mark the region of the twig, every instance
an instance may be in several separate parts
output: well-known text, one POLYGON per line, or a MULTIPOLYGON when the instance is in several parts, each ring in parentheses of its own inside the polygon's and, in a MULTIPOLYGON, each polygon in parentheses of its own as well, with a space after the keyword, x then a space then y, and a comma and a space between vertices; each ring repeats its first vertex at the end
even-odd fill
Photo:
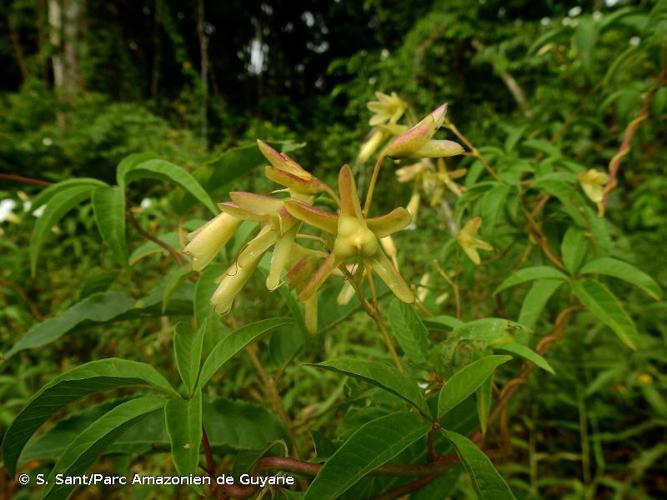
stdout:
MULTIPOLYGON (((397 353, 394 347, 388 332, 377 307, 377 296, 375 293, 373 283, 371 290, 374 295, 374 301, 375 305, 369 304, 364 295, 363 290, 359 285, 345 265, 341 265, 339 268, 354 289, 365 312, 373 319, 383 335, 387 347, 398 370, 402 372, 404 371, 397 353)), ((369 277, 371 274, 369 271, 369 277)))
POLYGON ((136 231, 147 239, 155 243, 168 252, 172 256, 179 266, 183 266, 184 262, 183 256, 174 248, 170 245, 156 237, 151 234, 142 228, 138 221, 134 217, 130 210, 126 210, 126 217, 128 221, 136 230, 136 231))
MULTIPOLYGON (((379 467, 370 472, 370 475, 379 476, 418 476, 439 474, 447 470, 450 466, 458 461, 457 455, 453 454, 440 457, 434 462, 427 464, 398 463, 392 464, 386 464, 379 467)), ((294 472, 311 476, 315 476, 321 469, 324 465, 303 461, 288 457, 282 457, 272 456, 270 457, 264 457, 257 462, 256 470, 278 470, 294 472)))
POLYGON ((26 293, 21 290, 17 285, 7 281, 0 279, 0 287, 5 287, 11 290, 19 296, 28 306, 32 314, 38 321, 42 321, 44 318, 43 314, 41 313, 34 302, 28 297, 26 293))
POLYGON ((15 174, 4 174, 0 173, 0 180, 7 180, 27 184, 42 186, 48 186, 52 184, 51 182, 45 180, 28 177, 15 174))
POLYGON ((455 125, 455 124, 449 121, 450 120, 445 120, 444 127, 448 129, 455 134, 458 139, 461 140, 470 151, 469 155, 479 160, 490 175, 495 179, 500 182, 502 181, 490 164, 484 157, 467 138, 467 137, 463 135, 455 125))
POLYGON ((373 312, 372 316, 381 332, 383 336, 386 345, 390 353, 397 368, 401 372, 405 371, 403 367, 390 335, 380 312, 378 304, 377 293, 372 273, 370 270, 366 273, 368 278, 371 293, 372 303, 372 308, 373 312))
MULTIPOLYGON (((533 114, 523 91, 523 90, 516 80, 508 70, 498 70, 497 58, 494 56, 490 56, 490 62, 494 69, 496 70, 517 103, 523 114, 527 118, 531 118, 533 114)), ((472 45, 478 52, 482 52, 485 48, 484 44, 478 40, 474 39, 472 41, 472 45)))
POLYGON ((257 371, 264 386, 267 395, 271 401, 273 409, 283 422, 285 426, 292 445, 292 451, 298 459, 299 453, 294 428, 284 408, 279 392, 278 392, 275 380, 266 370, 257 356, 254 345, 249 345, 245 350, 253 365, 257 371))
POLYGON ((564 266, 560 258, 552 253, 548 243, 548 239, 529 211, 524 208, 524 213, 526 217, 529 231, 532 235, 536 242, 547 258, 559 268, 564 270, 564 266))
POLYGON ((447 274, 445 270, 440 266, 438 262, 434 259, 433 263, 441 276, 445 279, 452 288, 454 292, 455 297, 456 309, 456 318, 461 319, 462 312, 461 309, 460 288, 447 274))
POLYGON ((608 168, 609 172, 609 178, 604 190, 604 196, 600 208, 601 215, 603 215, 608 204, 609 194, 618 183, 617 179, 621 164, 622 159, 631 152, 631 144, 639 125, 649 117, 650 113, 650 106, 654 96, 659 88, 667 84, 667 66, 666 66, 654 84, 644 96, 643 103, 638 114, 627 126, 624 132, 622 142, 618 151, 610 161, 608 168))
POLYGON ((218 498, 219 496, 217 493, 217 484, 215 480, 216 474, 215 469, 215 465, 209 440, 205 429, 202 425, 202 446, 204 450, 205 457, 207 466, 207 470, 208 475, 212 478, 212 482, 210 488, 211 493, 214 498, 218 498))
POLYGON ((383 161, 385 157, 383 150, 379 155, 374 166, 369 184, 365 201, 363 209, 363 213, 364 217, 367 217, 369 212, 372 201, 374 191, 377 181, 381 167, 383 161))

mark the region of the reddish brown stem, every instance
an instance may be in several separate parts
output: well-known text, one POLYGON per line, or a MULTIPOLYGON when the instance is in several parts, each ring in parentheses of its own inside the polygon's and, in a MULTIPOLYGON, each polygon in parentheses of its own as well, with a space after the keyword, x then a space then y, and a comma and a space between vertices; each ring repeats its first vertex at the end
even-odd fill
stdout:
POLYGON ((630 153, 632 141, 640 124, 648 118, 650 114, 650 107, 652 100, 659 88, 667 84, 667 67, 665 67, 654 84, 645 95, 643 99, 643 103, 638 114, 627 126, 623 135, 623 139, 618 151, 610 161, 608 168, 609 172, 609 178, 604 190, 604 196, 600 207, 601 215, 604 215, 604 211, 608 204, 609 194, 618 183, 617 179, 621 164, 622 159, 630 153))
POLYGON ((183 256, 174 248, 158 238, 154 236, 142 228, 138 221, 134 217, 130 210, 126 210, 126 216, 127 220, 138 233, 147 239, 155 243, 166 251, 172 256, 179 266, 183 266, 184 262, 183 256))
POLYGON ((51 182, 45 180, 27 177, 15 174, 4 174, 0 173, 0 180, 7 180, 25 184, 28 184, 42 186, 48 186, 52 184, 51 182))

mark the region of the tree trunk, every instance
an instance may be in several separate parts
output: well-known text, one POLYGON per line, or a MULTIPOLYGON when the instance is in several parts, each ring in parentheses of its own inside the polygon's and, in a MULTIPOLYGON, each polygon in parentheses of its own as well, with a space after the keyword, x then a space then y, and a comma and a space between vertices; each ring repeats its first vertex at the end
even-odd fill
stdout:
POLYGON ((82 26, 82 11, 81 0, 48 0, 48 16, 50 27, 50 40, 52 47, 52 62, 54 85, 58 94, 70 101, 80 93, 82 86, 80 70, 79 46, 81 42, 82 26))

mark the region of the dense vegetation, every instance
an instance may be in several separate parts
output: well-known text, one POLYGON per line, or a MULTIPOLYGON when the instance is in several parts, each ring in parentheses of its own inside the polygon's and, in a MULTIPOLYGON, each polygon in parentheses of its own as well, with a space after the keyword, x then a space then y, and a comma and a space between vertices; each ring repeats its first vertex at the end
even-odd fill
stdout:
POLYGON ((667 365, 664 246, 667 242, 667 1, 389 0, 177 2, 173 1, 11 0, 2 4, 0 107, 0 496, 7 498, 153 498, 228 497, 329 498, 662 498, 667 491, 667 365), (72 478, 95 472, 107 477, 235 477, 234 484, 188 485, 57 484, 57 473, 72 478), (295 484, 242 485, 242 473, 295 484))

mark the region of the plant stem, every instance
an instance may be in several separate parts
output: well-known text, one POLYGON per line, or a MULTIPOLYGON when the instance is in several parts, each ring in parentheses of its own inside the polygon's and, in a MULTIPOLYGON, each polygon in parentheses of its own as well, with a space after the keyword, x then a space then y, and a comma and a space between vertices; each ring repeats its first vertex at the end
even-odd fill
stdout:
POLYGON ((374 191, 377 181, 381 167, 383 161, 385 157, 383 150, 379 155, 377 160, 374 166, 368 188, 363 210, 363 214, 365 218, 367 217, 369 212, 372 201, 374 191))
POLYGON ((372 280, 370 271, 368 272, 373 304, 369 304, 364 295, 363 290, 359 285, 350 272, 343 264, 339 268, 343 273, 355 291, 365 312, 373 319, 383 335, 384 340, 387 347, 397 368, 400 372, 404 371, 398 355, 392 341, 386 326, 379 311, 377 295, 374 283, 372 280))
POLYGON ((667 65, 663 70, 654 84, 644 96, 642 106, 638 114, 627 126, 624 131, 622 143, 618 151, 610 161, 608 168, 609 172, 609 178, 604 190, 604 196, 600 208, 600 215, 604 215, 604 212, 608 204, 609 195, 611 191, 617 184, 617 178, 620 168, 622 159, 631 152, 631 144, 635 134, 640 124, 648 118, 650 114, 650 106, 654 96, 661 86, 667 85, 667 65))
POLYGON ((202 445, 206 461, 206 467, 208 475, 211 477, 212 481, 210 488, 211 493, 214 498, 219 498, 219 495, 217 491, 216 483, 215 479, 216 475, 215 469, 215 465, 209 439, 205 429, 202 425, 202 445))
POLYGON ((470 155, 474 157, 479 160, 490 175, 499 182, 503 182, 501 180, 489 163, 483 156, 475 147, 458 129, 452 122, 446 120, 443 125, 458 137, 457 138, 463 142, 467 146, 470 151, 470 155))
POLYGON ((44 180, 27 177, 15 174, 4 174, 0 173, 0 180, 6 180, 13 181, 21 183, 42 186, 48 186, 52 184, 51 182, 44 180))
POLYGON ((262 381, 267 395, 271 401, 273 409, 285 425, 289 437, 292 445, 292 451, 298 459, 299 455, 294 428, 284 408, 275 380, 266 370, 257 356, 254 345, 249 345, 245 350, 258 373, 262 381))
POLYGON ((173 247, 143 229, 130 210, 126 210, 126 218, 128 221, 138 233, 147 239, 155 243, 169 253, 179 266, 184 266, 184 261, 183 256, 173 247))
POLYGON ((372 272, 369 270, 367 274, 372 298, 372 309, 373 313, 372 316, 383 335, 385 343, 390 353, 397 368, 402 373, 404 369, 387 328, 381 315, 378 304, 376 287, 373 279, 372 272))

